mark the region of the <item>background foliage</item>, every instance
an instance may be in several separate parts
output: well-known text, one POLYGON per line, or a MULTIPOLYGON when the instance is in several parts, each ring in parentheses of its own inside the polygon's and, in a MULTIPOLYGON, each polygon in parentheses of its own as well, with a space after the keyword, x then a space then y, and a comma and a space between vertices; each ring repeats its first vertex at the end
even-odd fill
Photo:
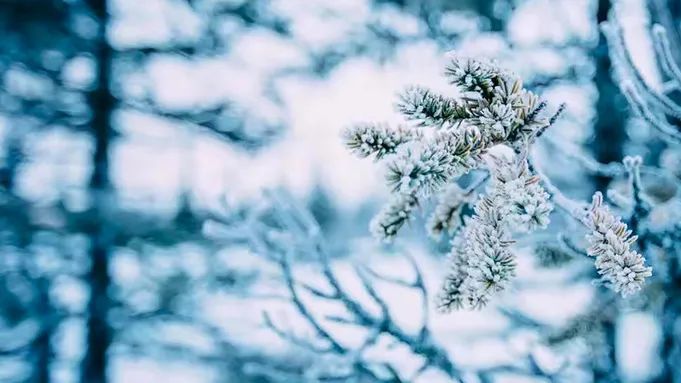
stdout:
MULTIPOLYGON (((550 381, 583 382, 679 382, 681 287, 678 185, 681 169, 678 107, 681 3, 671 0, 0 0, 0 382, 305 382, 328 381, 443 382, 550 381), (554 214, 549 227, 517 241, 518 278, 484 310, 439 314, 431 304, 445 272, 449 236, 433 242, 421 228, 427 219, 418 213, 392 245, 379 244, 370 237, 369 221, 387 195, 381 167, 367 166, 343 148, 342 129, 361 121, 403 122, 395 107, 396 93, 415 83, 456 97, 442 71, 449 52, 494 58, 524 79, 524 85, 554 105, 566 103, 566 111, 536 146, 536 159, 546 177, 569 198, 585 201, 598 189, 639 238, 639 249, 653 267, 653 278, 642 293, 624 300, 593 281, 598 277, 586 252, 585 231, 569 218, 554 214), (621 163, 626 155, 643 158, 636 170, 621 163)), ((462 179, 462 188, 474 185, 474 176, 462 179)))

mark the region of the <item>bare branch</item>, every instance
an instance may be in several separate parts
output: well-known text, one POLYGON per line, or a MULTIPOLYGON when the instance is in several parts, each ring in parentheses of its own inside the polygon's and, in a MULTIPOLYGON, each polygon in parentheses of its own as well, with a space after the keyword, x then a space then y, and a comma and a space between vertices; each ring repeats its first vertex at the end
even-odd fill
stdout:
POLYGON ((672 79, 678 86, 681 85, 681 70, 675 61, 670 47, 670 43, 665 28, 661 25, 655 24, 652 29, 653 40, 655 49, 662 68, 666 75, 672 79))
POLYGON ((565 196, 537 166, 532 155, 528 156, 529 169, 540 178, 545 188, 552 197, 552 199, 556 204, 559 207, 570 216, 580 222, 582 222, 583 214, 588 206, 584 203, 573 200, 565 196))
POLYGON ((304 349, 307 349, 313 352, 320 353, 326 353, 332 350, 330 347, 322 347, 315 345, 311 342, 307 340, 294 335, 291 331, 284 330, 279 327, 273 322, 269 313, 265 312, 263 316, 265 326, 275 333, 281 338, 287 341, 304 349))

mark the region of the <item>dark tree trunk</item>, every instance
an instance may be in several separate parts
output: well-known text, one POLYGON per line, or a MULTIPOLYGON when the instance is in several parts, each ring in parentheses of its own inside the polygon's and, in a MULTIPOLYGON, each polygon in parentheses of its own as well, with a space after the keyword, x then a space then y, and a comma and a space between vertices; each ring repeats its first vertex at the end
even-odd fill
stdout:
MULTIPOLYGON (((608 52, 607 42, 603 33, 599 31, 599 40, 591 54, 595 61, 596 71, 594 81, 598 94, 596 104, 597 114, 591 146, 595 159, 603 164, 622 160, 624 143, 626 139, 626 118, 621 102, 622 98, 618 87, 612 77, 612 66, 608 52)), ((601 323, 606 345, 604 365, 595 365, 593 373, 594 383, 613 383, 618 381, 616 353, 617 344, 616 333, 616 326, 613 317, 601 323)), ((610 0, 598 0, 596 14, 596 20, 599 26, 602 22, 607 21, 608 15, 612 5, 610 0)), ((612 178, 601 175, 597 175, 592 178, 595 190, 606 190, 612 178)))
POLYGON ((658 315, 662 336, 659 352, 661 364, 661 370, 659 374, 653 382, 655 383, 676 382, 681 381, 681 379, 678 360, 681 355, 679 339, 679 328, 678 324, 681 311, 681 275, 679 275, 679 260, 671 254, 668 264, 668 272, 670 276, 670 281, 665 287, 666 298, 661 311, 658 315))
MULTIPOLYGON (((660 374, 652 381, 656 383, 677 382, 681 381, 679 374, 679 359, 681 355, 678 327, 679 318, 681 314, 681 276, 679 272, 678 258, 671 253, 668 257, 668 272, 670 276, 670 283, 665 288, 666 297, 661 313, 658 315, 662 336, 659 352, 661 367, 660 374)), ((649 0, 648 5, 653 21, 663 26, 667 32, 671 47, 671 52, 676 62, 681 62, 681 31, 679 23, 681 19, 681 1, 675 0, 649 0)), ((656 164, 660 154, 667 146, 665 142, 653 141, 648 145, 651 149, 651 155, 656 164)), ((681 96, 676 92, 668 95, 678 103, 681 96)), ((678 127, 678 121, 671 121, 678 127)))
POLYGON ((476 11, 481 15, 488 19, 489 23, 489 30, 493 32, 500 32, 504 30, 505 26, 504 20, 503 20, 496 14, 495 9, 496 1, 492 0, 482 1, 478 1, 475 2, 476 11))
POLYGON ((0 186, 11 193, 14 191, 15 181, 16 175, 23 156, 22 149, 23 140, 21 132, 10 131, 6 139, 6 157, 5 162, 0 170, 0 186))
POLYGON ((50 383, 50 369, 53 351, 51 345, 52 338, 56 325, 56 318, 49 296, 49 281, 43 278, 39 278, 35 280, 35 285, 38 291, 37 310, 41 323, 41 327, 37 337, 33 341, 32 346, 33 364, 32 374, 30 378, 30 383, 50 383))
POLYGON ((93 198, 94 220, 91 231, 91 245, 90 256, 91 268, 87 276, 87 282, 90 288, 90 298, 87 308, 87 325, 86 354, 82 363, 81 376, 81 383, 107 383, 107 354, 112 340, 112 330, 108 320, 110 304, 109 292, 111 283, 109 271, 109 259, 111 247, 111 238, 113 234, 107 224, 105 209, 111 203, 112 195, 109 176, 109 154, 112 137, 111 116, 115 103, 110 88, 112 64, 112 49, 107 40, 106 32, 109 19, 106 0, 90 0, 90 4, 99 24, 99 30, 94 53, 98 67, 96 88, 91 92, 89 100, 92 111, 92 132, 95 144, 93 156, 93 169, 90 186, 93 198))
POLYGON ((604 359, 593 363, 593 379, 594 383, 615 383, 621 381, 618 376, 618 370, 616 356, 617 339, 616 338, 616 327, 614 322, 614 318, 609 318, 601 323, 606 349, 603 351, 605 355, 603 355, 604 359))
MULTIPOLYGON (((598 98, 596 104, 596 109, 598 113, 594 127, 593 139, 591 146, 595 159, 602 163, 607 163, 621 160, 623 156, 623 149, 626 138, 625 126, 626 118, 621 102, 622 98, 619 89, 611 77, 611 62, 609 57, 607 44, 604 35, 600 33, 598 43, 592 52, 595 61, 596 71, 594 80, 598 93, 598 98)), ((598 0, 597 21, 599 23, 606 21, 611 5, 610 0, 598 0)), ((594 186, 596 190, 605 190, 610 182, 612 177, 598 175, 593 177, 594 186)))
POLYGON ((662 339, 660 350, 661 366, 661 371, 654 381, 655 383, 674 382, 674 374, 675 362, 673 362, 672 357, 674 353, 675 341, 675 325, 677 318, 677 314, 674 309, 673 305, 673 297, 667 297, 665 302, 660 320, 661 321, 662 339))
MULTIPOLYGON (((50 367, 53 354, 51 343, 57 323, 57 319, 49 297, 50 282, 44 277, 39 277, 34 280, 36 295, 35 304, 36 316, 40 324, 39 332, 30 344, 31 372, 27 379, 28 383, 50 383, 50 367)), ((18 171, 23 158, 23 133, 20 126, 17 131, 10 131, 6 139, 6 156, 4 164, 0 169, 0 188, 4 188, 8 195, 15 196, 15 182, 18 171)), ((25 245, 24 241, 20 239, 18 244, 25 245)), ((18 233, 21 238, 27 233, 18 233)))

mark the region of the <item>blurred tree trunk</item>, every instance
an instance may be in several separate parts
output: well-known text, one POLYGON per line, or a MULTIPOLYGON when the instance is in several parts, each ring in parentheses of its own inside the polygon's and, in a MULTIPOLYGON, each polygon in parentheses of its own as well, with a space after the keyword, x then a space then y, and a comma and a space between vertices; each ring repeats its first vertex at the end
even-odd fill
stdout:
MULTIPOLYGON (((670 275, 670 283, 665 288, 666 296, 661 311, 657 316, 662 334, 659 352, 661 363, 661 370, 659 375, 652 381, 656 383, 677 382, 681 379, 678 375, 680 346, 678 340, 678 322, 681 315, 681 277, 678 273, 679 265, 676 257, 670 255, 668 271, 670 275)), ((676 61, 681 63, 681 34, 679 22, 681 18, 681 1, 675 0, 649 0, 648 5, 653 22, 662 25, 665 29, 671 45, 671 51, 676 61)), ((663 142, 657 142, 649 143, 652 159, 657 163, 660 154, 667 145, 663 142)), ((680 97, 678 93, 668 95, 678 102, 680 97)), ((677 128, 680 125, 676 121, 677 128)))
POLYGON ((32 343, 32 352, 33 358, 32 362, 33 368, 30 383, 50 383, 50 368, 53 352, 51 345, 52 337, 54 333, 56 325, 56 316, 50 302, 49 291, 49 281, 43 277, 39 277, 34 282, 37 293, 37 311, 41 325, 40 331, 32 343))
MULTIPOLYGON (((53 308, 51 306, 49 294, 49 281, 44 277, 37 277, 34 281, 33 287, 35 288, 36 296, 35 300, 36 318, 40 324, 40 328, 36 337, 30 344, 31 371, 27 381, 31 383, 50 383, 50 366, 52 355, 51 342, 55 327, 53 308)), ((19 127, 16 131, 8 132, 5 145, 6 155, 5 161, 0 171, 0 188, 5 189, 6 194, 15 197, 15 181, 23 156, 23 133, 19 127)), ((22 236, 26 233, 18 233, 22 236)))
POLYGON ((505 28, 505 21, 499 17, 495 11, 496 1, 490 0, 486 1, 475 1, 475 9, 477 13, 481 15, 488 19, 489 23, 489 30, 493 32, 502 32, 505 28))
MULTIPOLYGON (((35 305, 37 314, 36 318, 40 324, 40 328, 36 337, 30 344, 31 371, 27 381, 31 383, 50 383, 50 367, 53 354, 51 344, 56 324, 54 309, 51 305, 49 294, 49 281, 44 277, 36 277, 33 286, 36 292, 35 305)), ((23 157, 23 128, 19 125, 7 133, 5 146, 6 156, 4 163, 0 170, 0 188, 3 188, 8 195, 15 197, 15 182, 23 157)), ((27 233, 19 233, 23 236, 27 233)))
MULTIPOLYGON (((472 11, 488 20, 487 30, 494 32, 501 32, 505 30, 507 20, 496 12, 495 10, 498 4, 499 0, 462 0, 456 1, 440 0, 439 8, 440 10, 457 9, 463 9, 472 11)), ((503 15, 507 17, 510 15, 503 15)))
MULTIPOLYGON (((619 102, 622 98, 620 92, 611 75, 611 65, 606 40, 603 34, 599 32, 599 42, 592 51, 592 56, 595 61, 596 71, 594 81, 598 94, 596 105, 597 114, 591 146, 595 159, 602 163, 607 163, 621 160, 623 156, 623 149, 626 138, 626 117, 619 102)), ((607 20, 608 13, 612 5, 610 0, 598 0, 597 15, 597 23, 599 24, 607 20)), ((611 177, 596 175, 593 179, 595 189, 604 191, 611 181, 611 177)))
POLYGON ((673 356, 676 351, 675 348, 676 341, 675 330, 678 317, 675 306, 675 298, 668 296, 665 299, 660 320, 660 326, 662 331, 662 335, 660 351, 661 369, 660 374, 652 381, 656 383, 675 382, 674 377, 674 371, 677 366, 678 361, 674 363, 673 356))
MULTIPOLYGON (((9 194, 14 194, 14 189, 16 174, 22 158, 23 157, 22 148, 23 141, 22 132, 18 132, 10 129, 6 136, 5 151, 6 149, 6 157, 3 165, 0 171, 0 187, 4 188, 9 194)), ((16 129, 21 130, 21 127, 16 129)))
MULTIPOLYGON (((612 66, 605 37, 599 28, 599 40, 591 54, 594 59, 596 68, 594 81, 598 94, 596 104, 597 117, 596 118, 591 146, 595 159, 602 163, 618 162, 622 160, 624 144, 626 139, 626 116, 619 102, 622 98, 620 91, 612 76, 612 66)), ((593 362, 593 382, 598 383, 612 383, 618 381, 617 370, 616 349, 617 345, 615 321, 614 317, 606 319, 601 323, 606 347, 603 351, 605 360, 598 362, 593 362)), ((612 4, 610 0, 598 0, 596 14, 597 25, 607 20, 612 4)), ((596 190, 605 191, 613 178, 601 175, 595 175, 592 179, 596 190)))
POLYGON ((90 259, 91 267, 86 280, 90 289, 90 298, 87 308, 87 327, 86 352, 81 368, 81 383, 105 383, 107 379, 107 354, 112 338, 112 330, 108 320, 109 309, 111 304, 109 293, 111 283, 109 271, 109 259, 113 233, 107 224, 106 211, 113 197, 109 176, 109 155, 112 136, 111 117, 115 103, 111 92, 112 48, 107 39, 107 27, 110 19, 107 10, 107 0, 90 0, 89 4, 98 22, 99 29, 95 43, 94 54, 97 65, 97 86, 89 95, 89 101, 92 113, 92 130, 95 146, 92 160, 93 166, 90 184, 94 214, 90 233, 91 239, 90 259))
POLYGON ((605 318, 601 323, 605 344, 605 349, 601 351, 605 354, 599 356, 603 356, 603 360, 592 361, 592 373, 594 383, 615 383, 621 381, 618 376, 618 370, 616 356, 617 339, 616 335, 615 318, 605 318))

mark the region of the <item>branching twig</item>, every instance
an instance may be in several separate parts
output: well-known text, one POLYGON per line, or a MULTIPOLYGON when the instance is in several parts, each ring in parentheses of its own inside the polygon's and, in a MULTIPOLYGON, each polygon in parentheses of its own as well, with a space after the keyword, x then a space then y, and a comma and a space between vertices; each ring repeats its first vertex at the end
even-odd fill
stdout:
POLYGON ((579 202, 571 199, 565 196, 537 166, 532 155, 528 156, 528 163, 531 171, 541 179, 542 183, 551 196, 555 204, 571 217, 580 222, 582 222, 584 213, 587 207, 586 203, 579 202))

